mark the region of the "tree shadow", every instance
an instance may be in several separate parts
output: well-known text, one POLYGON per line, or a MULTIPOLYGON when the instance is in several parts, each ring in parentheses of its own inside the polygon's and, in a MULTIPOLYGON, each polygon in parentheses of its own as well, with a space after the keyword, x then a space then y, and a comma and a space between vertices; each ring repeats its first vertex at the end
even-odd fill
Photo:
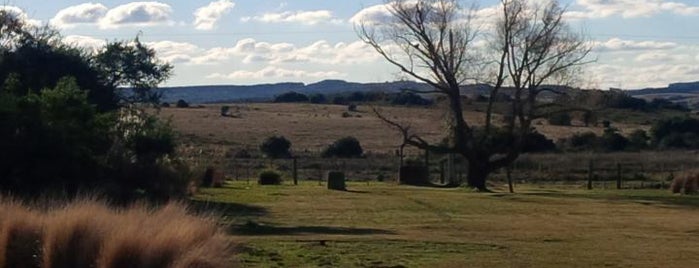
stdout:
POLYGON ((609 193, 592 193, 588 194, 578 193, 550 192, 524 193, 520 195, 527 196, 535 196, 557 198, 571 198, 580 199, 599 200, 611 202, 628 202, 646 205, 650 205, 671 206, 694 209, 699 209, 699 196, 673 195, 669 194, 665 195, 651 195, 639 193, 627 192, 623 192, 626 190, 618 190, 620 191, 617 195, 613 192, 609 193))
POLYGON ((212 213, 223 216, 242 217, 260 217, 268 214, 268 210, 266 208, 258 206, 244 204, 223 202, 217 202, 194 200, 189 201, 190 208, 195 212, 200 213, 212 213))
POLYGON ((233 235, 244 235, 248 236, 261 235, 291 235, 314 234, 337 235, 365 235, 396 234, 395 232, 387 230, 368 228, 353 228, 345 227, 323 226, 276 226, 269 224, 263 224, 251 221, 241 225, 233 226, 229 229, 229 233, 233 235))

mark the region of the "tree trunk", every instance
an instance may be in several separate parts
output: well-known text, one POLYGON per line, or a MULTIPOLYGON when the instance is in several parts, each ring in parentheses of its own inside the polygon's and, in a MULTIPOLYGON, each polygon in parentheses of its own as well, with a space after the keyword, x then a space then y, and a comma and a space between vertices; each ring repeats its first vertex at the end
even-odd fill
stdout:
POLYGON ((487 166, 487 164, 481 163, 477 161, 469 161, 469 164, 467 178, 467 183, 468 187, 478 189, 476 190, 485 192, 489 191, 486 185, 486 181, 488 176, 490 172, 487 166))

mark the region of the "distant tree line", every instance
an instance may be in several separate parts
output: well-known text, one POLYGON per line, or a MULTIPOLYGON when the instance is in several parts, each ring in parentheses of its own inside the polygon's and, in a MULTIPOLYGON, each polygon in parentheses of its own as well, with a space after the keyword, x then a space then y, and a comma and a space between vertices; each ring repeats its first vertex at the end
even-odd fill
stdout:
POLYGON ((392 105, 411 106, 428 106, 433 104, 433 101, 415 93, 406 90, 399 93, 387 93, 375 91, 369 92, 364 92, 358 91, 340 94, 325 95, 318 93, 307 95, 292 91, 281 94, 275 97, 273 102, 278 103, 304 103, 325 104, 348 105, 354 103, 383 103, 392 105))

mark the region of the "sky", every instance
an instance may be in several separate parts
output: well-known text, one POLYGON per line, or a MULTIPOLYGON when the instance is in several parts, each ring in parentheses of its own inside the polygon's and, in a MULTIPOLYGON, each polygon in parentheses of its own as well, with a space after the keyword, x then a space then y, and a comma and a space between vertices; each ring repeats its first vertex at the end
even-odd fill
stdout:
MULTIPOLYGON (((246 0, 133 1, 109 0, 85 1, 5 0, 5 6, 0 8, 9 10, 33 24, 48 24, 60 30, 64 42, 95 49, 108 41, 132 39, 137 36, 157 51, 160 58, 174 65, 174 74, 165 86, 233 84, 239 85, 284 82, 311 83, 327 79, 340 79, 355 82, 386 82, 404 78, 396 68, 388 64, 374 51, 361 42, 354 29, 355 22, 381 19, 385 14, 382 0, 246 0)), ((580 87, 605 89, 612 87, 628 89, 665 86, 669 83, 699 81, 699 0, 560 0, 567 8, 566 18, 572 29, 584 34, 594 47, 590 57, 591 61, 580 74, 580 87)), ((500 1, 495 0, 476 1, 477 13, 489 19, 500 1)))

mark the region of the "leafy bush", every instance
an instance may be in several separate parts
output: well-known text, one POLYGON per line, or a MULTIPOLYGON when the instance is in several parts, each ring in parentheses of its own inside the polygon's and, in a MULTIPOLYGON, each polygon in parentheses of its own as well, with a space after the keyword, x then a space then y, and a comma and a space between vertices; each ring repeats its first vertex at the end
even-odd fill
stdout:
POLYGON ((181 99, 179 99, 176 104, 176 107, 179 108, 187 108, 191 106, 185 101, 186 100, 181 99))
POLYGON ((551 140, 546 137, 546 136, 535 131, 533 131, 526 136, 522 146, 522 152, 548 152, 556 150, 556 144, 551 140))
POLYGON ((271 170, 265 170, 260 173, 259 176, 258 180, 258 184, 263 185, 279 185, 282 183, 281 176, 277 171, 271 170))
POLYGON ((586 132, 584 133, 577 133, 570 137, 568 141, 571 148, 576 149, 592 149, 596 147, 598 142, 597 140, 598 138, 596 134, 592 132, 586 132))
POLYGON ((324 150, 321 156, 327 158, 333 157, 344 158, 355 158, 363 156, 363 150, 359 142, 356 138, 352 137, 346 137, 338 140, 324 150))
POLYGON ((555 113, 548 117, 548 121, 550 125, 561 126, 570 126, 572 118, 571 118, 570 114, 566 113, 555 113))
POLYGON ((220 113, 221 116, 228 116, 230 111, 230 106, 224 105, 225 106, 221 106, 220 113))
POLYGON ((403 92, 394 96, 392 100, 391 99, 391 104, 395 105, 418 106, 428 106, 433 104, 432 101, 424 98, 419 95, 412 92, 403 92))
POLYGON ((638 129, 631 133, 628 137, 628 146, 632 149, 640 150, 648 148, 649 146, 648 141, 649 143, 650 138, 645 130, 638 129))
POLYGON ((273 158, 273 159, 280 158, 287 158, 291 157, 290 148, 292 143, 283 136, 273 136, 268 138, 260 145, 260 149, 266 157, 273 158))
POLYGON ((628 144, 628 140, 623 136, 612 129, 607 129, 603 135, 599 139, 599 144, 604 150, 609 151, 620 151, 625 150, 628 144))
POLYGON ((676 117, 659 121, 653 125, 650 131, 653 143, 658 145, 661 148, 690 148, 694 149, 699 148, 699 119, 687 117, 676 117))
POLYGON ((284 93, 280 95, 275 97, 274 102, 277 103, 293 103, 304 102, 308 102, 309 100, 308 96, 305 95, 297 92, 292 91, 290 92, 284 93))
POLYGON ((322 104, 327 102, 327 99, 324 94, 317 93, 309 96, 309 100, 311 103, 318 104, 322 104))

